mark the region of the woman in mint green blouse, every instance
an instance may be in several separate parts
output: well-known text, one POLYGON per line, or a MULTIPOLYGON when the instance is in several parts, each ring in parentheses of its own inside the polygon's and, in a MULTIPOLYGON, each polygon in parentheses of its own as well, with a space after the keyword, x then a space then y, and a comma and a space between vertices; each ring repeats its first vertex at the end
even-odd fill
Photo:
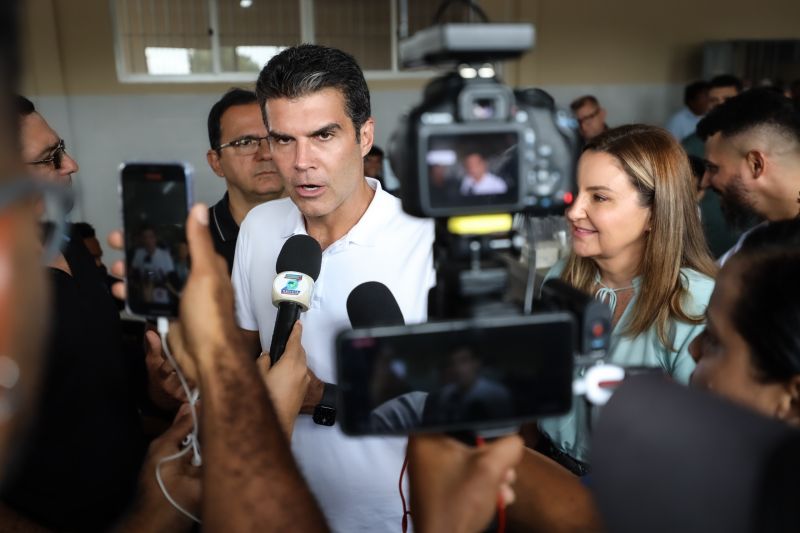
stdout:
MULTIPOLYGON (((572 250, 570 256, 553 267, 547 277, 558 277, 608 303, 612 310, 612 336, 606 362, 626 366, 648 366, 660 368, 680 382, 686 383, 695 365, 687 350, 691 340, 703 330, 703 315, 713 289, 715 270, 702 231, 695 201, 695 188, 687 155, 670 134, 661 128, 643 125, 628 125, 608 130, 587 144, 579 161, 577 176, 578 194, 567 214, 572 236, 572 250)), ((588 414, 583 400, 576 398, 572 410, 566 415, 541 420, 540 428, 558 450, 581 462, 587 462, 589 449, 588 414)))

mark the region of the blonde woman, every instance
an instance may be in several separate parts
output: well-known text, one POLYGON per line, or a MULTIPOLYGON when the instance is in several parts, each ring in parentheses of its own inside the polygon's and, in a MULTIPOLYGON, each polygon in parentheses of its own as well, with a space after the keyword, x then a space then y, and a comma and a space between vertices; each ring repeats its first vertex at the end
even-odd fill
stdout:
MULTIPOLYGON (((577 178, 578 194, 567 214, 572 236, 572 251, 568 259, 555 265, 547 277, 558 277, 608 303, 612 310, 612 335, 606 361, 624 366, 658 366, 679 382, 687 383, 694 366, 688 347, 693 338, 702 331, 705 311, 714 285, 715 268, 703 235, 696 207, 694 182, 686 153, 665 129, 644 125, 628 125, 606 131, 587 145, 579 161, 577 178)), ((558 452, 578 460, 578 472, 588 456, 588 420, 584 403, 576 399, 572 411, 566 415, 542 420, 540 428, 558 452)))

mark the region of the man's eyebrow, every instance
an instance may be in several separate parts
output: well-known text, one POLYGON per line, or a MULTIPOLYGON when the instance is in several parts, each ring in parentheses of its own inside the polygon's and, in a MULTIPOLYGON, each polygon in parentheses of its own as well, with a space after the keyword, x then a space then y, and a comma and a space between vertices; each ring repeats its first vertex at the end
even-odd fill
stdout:
POLYGON ((288 134, 284 133, 278 131, 273 129, 269 131, 268 136, 273 139, 294 139, 294 137, 288 134))
MULTIPOLYGON (((316 137, 320 135, 331 133, 333 131, 340 130, 343 128, 337 123, 329 123, 305 135, 307 137, 316 137)), ((296 137, 273 129, 269 131, 269 136, 273 139, 287 139, 292 140, 296 137)))
POLYGON ((315 137, 324 134, 330 133, 337 130, 342 130, 341 126, 337 123, 330 123, 318 129, 308 135, 310 137, 315 137))

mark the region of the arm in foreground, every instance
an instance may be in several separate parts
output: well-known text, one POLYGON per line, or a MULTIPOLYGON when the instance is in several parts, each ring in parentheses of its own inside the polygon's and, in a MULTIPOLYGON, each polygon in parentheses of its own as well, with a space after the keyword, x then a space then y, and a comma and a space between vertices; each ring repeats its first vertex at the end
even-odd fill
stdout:
POLYGON ((225 262, 214 250, 208 228, 208 210, 203 206, 194 206, 187 222, 187 235, 193 266, 182 296, 180 318, 175 337, 174 348, 194 360, 202 401, 203 498, 202 513, 204 531, 252 531, 267 527, 273 530, 307 532, 327 530, 324 517, 296 465, 252 353, 248 349, 234 320, 234 297, 225 262))

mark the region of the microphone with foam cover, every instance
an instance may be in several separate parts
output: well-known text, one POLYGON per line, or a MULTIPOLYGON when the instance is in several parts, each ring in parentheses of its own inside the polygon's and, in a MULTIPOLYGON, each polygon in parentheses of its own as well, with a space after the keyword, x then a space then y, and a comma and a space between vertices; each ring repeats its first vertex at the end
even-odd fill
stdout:
POLYGON ((273 366, 284 352, 291 331, 301 312, 306 311, 310 306, 315 281, 319 276, 321 265, 321 248, 318 242, 308 235, 298 234, 289 238, 284 244, 279 254, 276 264, 277 275, 273 283, 272 294, 272 302, 278 309, 269 352, 273 366))
POLYGON ((404 325, 405 321, 401 310, 395 298, 386 285, 375 281, 371 281, 360 284, 352 290, 347 300, 347 312, 352 328, 366 328, 383 326, 404 325))

